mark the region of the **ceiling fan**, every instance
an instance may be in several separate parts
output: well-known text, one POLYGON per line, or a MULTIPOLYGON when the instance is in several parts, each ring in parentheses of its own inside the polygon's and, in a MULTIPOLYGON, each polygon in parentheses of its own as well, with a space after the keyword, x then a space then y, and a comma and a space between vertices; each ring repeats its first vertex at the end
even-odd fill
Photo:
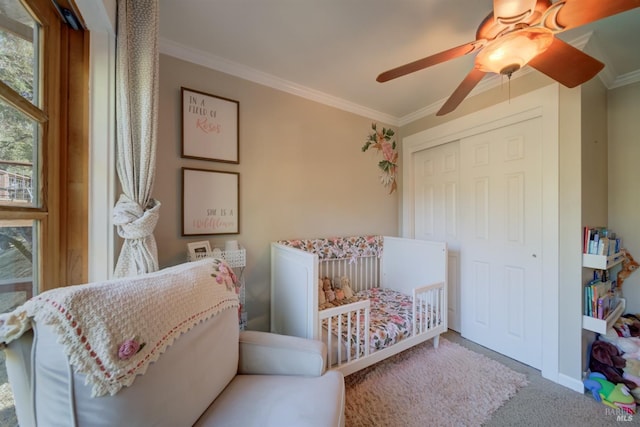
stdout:
POLYGON ((494 0, 492 12, 480 24, 476 33, 476 40, 401 66, 384 72, 377 77, 377 82, 385 82, 464 55, 477 52, 474 67, 435 115, 442 116, 454 110, 489 71, 511 77, 512 73, 528 65, 566 86, 571 88, 586 82, 597 74, 605 66, 601 62, 557 38, 555 34, 587 24, 640 6, 640 0, 561 0, 553 2, 549 0, 494 0))

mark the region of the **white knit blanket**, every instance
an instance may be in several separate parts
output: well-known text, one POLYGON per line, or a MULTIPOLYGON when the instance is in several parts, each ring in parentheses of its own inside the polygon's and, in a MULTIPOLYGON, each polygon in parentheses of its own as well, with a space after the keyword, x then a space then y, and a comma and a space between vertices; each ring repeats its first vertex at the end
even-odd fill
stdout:
POLYGON ((7 343, 17 338, 31 327, 31 320, 52 325, 76 372, 86 375, 85 384, 92 385, 92 397, 117 393, 122 387, 131 385, 136 377, 145 373, 150 363, 156 361, 160 356, 180 335, 199 323, 224 310, 240 306, 232 279, 236 278, 223 260, 209 258, 164 269, 147 275, 55 289, 41 294, 28 301, 13 312, 0 316, 0 341, 7 343))

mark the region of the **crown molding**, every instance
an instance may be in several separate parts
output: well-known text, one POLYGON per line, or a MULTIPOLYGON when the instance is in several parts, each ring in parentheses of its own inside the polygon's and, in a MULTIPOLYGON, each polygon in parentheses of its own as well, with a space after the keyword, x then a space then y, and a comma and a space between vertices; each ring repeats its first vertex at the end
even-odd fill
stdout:
POLYGON ((326 105, 384 123, 395 126, 399 126, 399 119, 394 116, 369 108, 323 92, 312 89, 226 59, 161 37, 159 47, 160 53, 164 54, 199 65, 285 92, 326 105))
POLYGON ((607 89, 612 89, 624 86, 630 84, 635 83, 640 81, 640 70, 636 70, 616 77, 612 84, 607 89))
MULTIPOLYGON (((315 90, 209 53, 178 43, 166 38, 160 37, 160 52, 167 55, 250 81, 345 111, 394 126, 403 126, 421 118, 435 114, 447 99, 440 100, 404 116, 398 117, 369 108, 323 92, 315 90)), ((603 48, 602 49, 593 33, 589 32, 568 42, 572 46, 589 53, 605 63, 605 67, 598 75, 606 88, 611 89, 640 81, 640 70, 618 76, 603 48)), ((501 75, 489 74, 470 92, 469 96, 474 96, 503 84, 503 79, 501 75)), ((514 74, 513 79, 521 78, 534 71, 531 67, 526 67, 514 74)))

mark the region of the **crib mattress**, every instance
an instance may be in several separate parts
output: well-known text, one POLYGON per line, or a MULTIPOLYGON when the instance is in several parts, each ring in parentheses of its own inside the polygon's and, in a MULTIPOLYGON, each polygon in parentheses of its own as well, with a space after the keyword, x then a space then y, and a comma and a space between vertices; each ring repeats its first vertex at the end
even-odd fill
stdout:
MULTIPOLYGON (((370 351, 379 350, 390 346, 411 335, 412 331, 412 297, 390 289, 373 288, 358 292, 356 296, 360 299, 369 299, 371 303, 370 310, 370 351)), ((355 333, 350 333, 347 326, 349 318, 343 315, 340 331, 337 322, 332 322, 331 329, 335 337, 340 333, 345 342, 351 341, 352 350, 359 339, 362 347, 364 336, 357 337, 355 333)), ((355 314, 351 318, 352 325, 356 323, 355 314)), ((364 313, 362 313, 360 321, 364 323, 364 313)))

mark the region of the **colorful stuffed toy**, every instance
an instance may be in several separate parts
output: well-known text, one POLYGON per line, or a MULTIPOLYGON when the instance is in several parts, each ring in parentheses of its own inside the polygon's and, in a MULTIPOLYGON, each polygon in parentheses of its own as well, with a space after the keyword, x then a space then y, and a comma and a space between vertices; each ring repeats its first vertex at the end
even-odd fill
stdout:
POLYGON ((636 404, 634 398, 630 393, 628 388, 622 384, 615 384, 606 380, 605 376, 601 373, 593 372, 589 376, 584 382, 585 389, 590 390, 595 400, 615 409, 621 409, 631 414, 635 414, 636 408, 636 404))

